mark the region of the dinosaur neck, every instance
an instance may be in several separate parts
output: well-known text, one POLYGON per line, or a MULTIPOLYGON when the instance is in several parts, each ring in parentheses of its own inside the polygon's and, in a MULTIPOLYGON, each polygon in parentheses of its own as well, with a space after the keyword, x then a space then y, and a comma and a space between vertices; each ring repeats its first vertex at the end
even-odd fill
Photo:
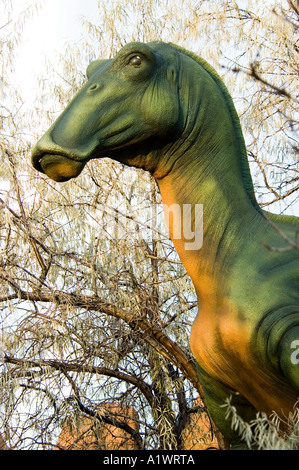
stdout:
MULTIPOLYGON (((248 162, 244 162, 245 149, 240 130, 236 128, 229 109, 221 91, 216 89, 214 83, 205 76, 203 81, 199 85, 202 92, 195 103, 190 91, 183 94, 185 103, 184 130, 179 139, 166 150, 154 174, 157 180, 163 201, 168 207, 176 204, 183 208, 178 216, 184 216, 183 206, 193 208, 200 203, 203 207, 203 242, 200 249, 190 250, 187 239, 182 231, 180 239, 174 237, 175 224, 182 223, 174 218, 170 221, 169 230, 176 249, 199 294, 202 289, 206 291, 217 289, 225 284, 224 280, 231 264, 254 229, 261 229, 262 217, 251 190, 252 184, 249 173, 248 162)), ((191 225, 192 230, 201 230, 201 220, 196 220, 196 213, 193 209, 191 225)), ((189 86, 187 90, 195 89, 189 86)))
POLYGON ((204 155, 202 149, 196 149, 198 154, 194 155, 195 149, 187 151, 167 176, 157 179, 163 202, 168 208, 167 218, 169 222, 169 232, 181 260, 193 282, 198 292, 202 287, 207 288, 206 283, 212 279, 221 286, 231 264, 255 229, 255 224, 261 229, 261 217, 259 212, 252 203, 242 183, 241 177, 237 178, 233 169, 229 168, 228 161, 232 155, 232 149, 223 147, 212 154, 204 155), (184 230, 184 219, 186 223, 186 228, 190 227, 190 233, 197 233, 194 239, 200 247, 194 250, 189 248, 191 238, 187 229, 187 235, 184 230), (203 217, 203 221, 200 217, 200 212, 196 212, 196 205, 202 205, 203 217), (178 237, 175 231, 178 224, 181 229, 181 236, 178 237), (189 218, 188 210, 191 210, 191 221, 189 218), (176 212, 177 205, 181 210, 176 212), (200 239, 202 229, 202 245, 200 239))

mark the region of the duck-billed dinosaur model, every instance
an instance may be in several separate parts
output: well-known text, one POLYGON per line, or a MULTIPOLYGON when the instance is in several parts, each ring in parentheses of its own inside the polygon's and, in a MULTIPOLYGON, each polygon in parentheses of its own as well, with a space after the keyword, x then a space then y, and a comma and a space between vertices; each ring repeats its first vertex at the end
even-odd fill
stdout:
MULTIPOLYGON (((191 347, 198 364, 198 372, 204 389, 206 404, 216 425, 236 449, 241 445, 239 437, 225 418, 224 402, 230 397, 240 416, 246 421, 255 418, 257 410, 270 414, 274 411, 281 417, 289 416, 299 396, 299 365, 294 358, 294 347, 299 344, 299 251, 284 249, 289 247, 286 236, 293 240, 299 228, 299 218, 273 215, 262 211, 256 202, 241 128, 232 100, 218 75, 205 61, 180 47, 160 42, 147 43, 132 43, 124 46, 113 59, 92 61, 87 70, 88 80, 58 119, 35 146, 32 157, 34 167, 56 181, 65 181, 78 175, 90 159, 109 157, 125 164, 149 171, 157 181, 164 205, 203 205, 203 242, 200 249, 187 249, 187 240, 184 236, 173 238, 175 247, 194 284, 198 298, 199 310, 191 331, 191 347), (270 251, 266 246, 280 249, 270 251)), ((172 237, 176 222, 175 216, 168 228, 172 237)), ((197 222, 193 210, 192 225, 195 231, 197 222)))

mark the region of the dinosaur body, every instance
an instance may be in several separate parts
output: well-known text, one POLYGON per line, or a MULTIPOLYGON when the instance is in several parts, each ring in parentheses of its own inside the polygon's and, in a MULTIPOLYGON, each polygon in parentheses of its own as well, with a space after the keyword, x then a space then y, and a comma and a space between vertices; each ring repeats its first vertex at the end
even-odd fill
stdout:
MULTIPOLYGON (((287 416, 294 406, 299 396, 299 366, 291 360, 293 342, 299 339, 299 252, 291 249, 286 236, 293 241, 299 226, 299 219, 295 217, 276 216, 263 212, 256 202, 240 125, 234 106, 223 83, 212 68, 201 59, 176 46, 158 42, 146 44, 133 43, 124 47, 113 60, 92 62, 87 71, 89 80, 54 124, 33 149, 33 165, 57 181, 64 181, 79 174, 88 160, 107 156, 123 163, 150 171, 156 179, 165 205, 203 204, 203 243, 200 249, 188 249, 184 233, 179 237, 172 237, 179 256, 194 284, 198 298, 199 309, 191 333, 191 347, 198 364, 198 370, 204 389, 207 406, 216 425, 236 448, 241 444, 229 421, 225 419, 224 401, 231 396, 239 414, 247 421, 255 417, 257 411, 264 411, 269 415, 274 411, 281 417, 287 416)), ((168 226, 172 236, 177 222, 174 217, 168 226)), ((197 219, 191 211, 191 225, 196 231, 197 219)))

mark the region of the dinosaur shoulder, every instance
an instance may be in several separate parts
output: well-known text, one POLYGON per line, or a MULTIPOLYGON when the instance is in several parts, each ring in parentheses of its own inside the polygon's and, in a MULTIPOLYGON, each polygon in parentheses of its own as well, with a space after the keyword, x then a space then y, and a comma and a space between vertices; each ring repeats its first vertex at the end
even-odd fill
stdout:
POLYGON ((280 225, 284 227, 288 227, 289 226, 293 228, 295 228, 294 227, 299 229, 299 217, 295 216, 280 214, 275 214, 270 212, 264 211, 263 212, 266 218, 267 218, 274 224, 280 225))

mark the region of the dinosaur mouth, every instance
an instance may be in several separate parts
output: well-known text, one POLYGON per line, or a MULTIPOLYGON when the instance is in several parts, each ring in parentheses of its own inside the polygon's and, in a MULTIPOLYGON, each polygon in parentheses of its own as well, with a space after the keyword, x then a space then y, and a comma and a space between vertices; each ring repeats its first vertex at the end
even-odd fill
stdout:
POLYGON ((57 154, 44 154, 37 158, 33 159, 33 164, 36 169, 46 174, 48 177, 57 182, 64 182, 76 177, 81 173, 84 167, 86 162, 81 161, 73 160, 65 156, 57 154))

